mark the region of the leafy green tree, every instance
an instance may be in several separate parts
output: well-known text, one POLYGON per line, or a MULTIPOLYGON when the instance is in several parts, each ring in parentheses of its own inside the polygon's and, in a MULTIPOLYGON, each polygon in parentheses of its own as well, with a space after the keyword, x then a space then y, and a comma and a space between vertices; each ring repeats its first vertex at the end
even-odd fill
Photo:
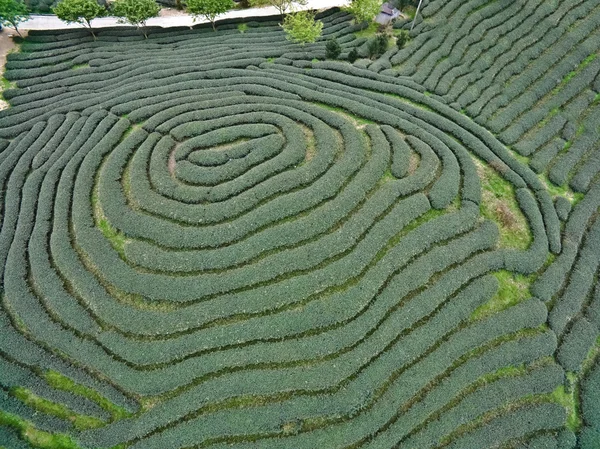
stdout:
POLYGON ((323 25, 321 21, 315 19, 315 14, 308 11, 299 11, 285 16, 282 27, 287 34, 286 38, 295 42, 301 43, 303 45, 306 43, 313 43, 321 36, 323 25))
POLYGON ((369 41, 368 46, 368 53, 370 58, 378 57, 382 55, 387 49, 388 44, 388 40, 386 36, 381 33, 374 38, 369 41))
POLYGON ((77 23, 88 28, 95 41, 96 37, 92 28, 91 21, 95 18, 102 17, 106 10, 98 4, 96 0, 62 0, 53 8, 53 12, 57 15, 59 19, 68 23, 77 23))
POLYGON ((398 49, 403 49, 409 39, 409 35, 407 31, 403 30, 402 30, 398 36, 397 35, 396 44, 398 49))
POLYGON ((214 31, 216 31, 215 25, 215 21, 218 16, 226 12, 234 6, 233 1, 231 0, 187 0, 187 9, 189 13, 193 15, 195 20, 197 16, 200 16, 211 22, 214 31))
POLYGON ((147 20, 158 16, 160 11, 160 7, 155 0, 116 0, 113 4, 113 14, 118 17, 120 23, 127 23, 136 26, 139 31, 140 29, 147 40, 147 20))
POLYGON ((326 46, 326 57, 329 59, 337 59, 340 54, 342 49, 340 45, 337 40, 335 38, 328 40, 326 46))
POLYGON ((371 22, 379 12, 381 7, 382 2, 379 0, 352 0, 350 5, 347 10, 352 13, 355 18, 355 23, 371 22))
POLYGON ((0 0, 0 23, 4 26, 12 26, 19 35, 20 36, 22 35, 18 29, 19 23, 26 21, 29 17, 29 10, 25 4, 18 0, 0 0))
POLYGON ((288 10, 293 10, 294 6, 299 5, 303 6, 307 4, 307 0, 249 0, 250 6, 255 7, 268 6, 272 6, 276 8, 282 18, 288 10))

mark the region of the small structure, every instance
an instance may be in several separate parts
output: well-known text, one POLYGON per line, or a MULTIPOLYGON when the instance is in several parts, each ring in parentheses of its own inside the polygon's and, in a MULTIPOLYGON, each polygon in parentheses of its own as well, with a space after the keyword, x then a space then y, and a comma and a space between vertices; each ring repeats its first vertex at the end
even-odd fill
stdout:
POLYGON ((399 17, 400 13, 398 9, 393 7, 390 3, 386 2, 382 6, 378 15, 376 17, 374 21, 382 25, 387 25, 393 20, 399 17))

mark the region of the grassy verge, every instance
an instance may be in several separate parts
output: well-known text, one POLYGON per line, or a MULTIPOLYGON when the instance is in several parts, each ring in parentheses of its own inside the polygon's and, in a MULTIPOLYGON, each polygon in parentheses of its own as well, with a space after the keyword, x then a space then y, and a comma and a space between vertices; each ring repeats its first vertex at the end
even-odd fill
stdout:
POLYGON ((97 404, 97 405, 111 414, 113 420, 117 420, 126 418, 132 415, 128 411, 121 407, 116 405, 94 390, 78 383, 56 371, 50 370, 44 373, 44 377, 50 386, 56 389, 67 391, 86 398, 97 404))
POLYGON ((16 430, 19 434, 21 438, 35 448, 44 449, 81 449, 69 436, 61 434, 53 434, 37 429, 30 423, 14 415, 4 412, 0 410, 0 426, 10 427, 16 430))
POLYGON ((471 320, 478 320, 499 312, 515 305, 531 297, 529 290, 533 276, 526 276, 515 274, 505 270, 493 274, 498 279, 499 287, 497 293, 487 302, 478 307, 471 315, 471 320))
POLYGON ((321 103, 314 103, 318 106, 329 110, 345 116, 355 122, 356 127, 359 127, 361 125, 371 124, 375 124, 375 122, 371 120, 360 117, 352 114, 344 109, 336 107, 321 103))
POLYGON ((92 196, 92 206, 98 227, 104 236, 110 243, 123 260, 125 257, 124 249, 126 241, 125 235, 115 229, 110 223, 104 215, 100 204, 99 203, 96 190, 95 190, 92 196))
POLYGON ((56 403, 36 395, 29 390, 21 387, 17 387, 11 390, 12 395, 37 411, 45 414, 54 416, 72 422, 76 430, 84 430, 96 428, 106 425, 102 420, 91 416, 81 415, 74 412, 62 404, 56 403))
POLYGON ((378 24, 374 22, 372 22, 369 26, 359 31, 354 33, 357 38, 367 38, 374 37, 377 33, 378 28, 378 24))
POLYGON ((482 201, 480 207, 482 215, 486 218, 495 222, 499 225, 500 235, 500 247, 520 249, 527 249, 532 240, 531 232, 526 219, 519 207, 515 194, 513 185, 500 176, 493 168, 482 163, 477 163, 478 172, 482 185, 482 201))

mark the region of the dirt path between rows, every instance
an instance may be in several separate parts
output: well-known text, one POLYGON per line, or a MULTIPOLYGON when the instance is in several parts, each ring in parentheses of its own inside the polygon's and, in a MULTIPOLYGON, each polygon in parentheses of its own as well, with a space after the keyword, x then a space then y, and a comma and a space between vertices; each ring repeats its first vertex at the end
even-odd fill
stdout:
MULTIPOLYGON (((0 78, 2 78, 4 73, 6 60, 7 55, 15 49, 16 45, 12 38, 16 33, 12 30, 5 28, 0 32, 0 78)), ((4 99, 0 98, 0 110, 7 109, 9 105, 4 99)), ((0 93, 2 93, 5 87, 5 83, 0 83, 0 93)), ((25 38, 28 31, 22 31, 21 33, 25 38)))

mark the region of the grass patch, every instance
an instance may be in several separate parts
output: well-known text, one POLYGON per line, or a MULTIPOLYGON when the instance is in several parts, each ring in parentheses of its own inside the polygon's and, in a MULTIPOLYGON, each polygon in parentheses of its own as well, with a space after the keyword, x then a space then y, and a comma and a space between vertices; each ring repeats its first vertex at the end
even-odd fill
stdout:
POLYGON ((527 276, 513 273, 503 270, 493 274, 498 279, 499 287, 495 295, 487 302, 478 307, 471 315, 470 319, 474 321, 479 320, 513 306, 525 300, 531 296, 529 288, 533 280, 533 275, 527 276))
POLYGON ((405 7, 404 8, 401 12, 405 15, 409 17, 410 19, 414 19, 416 12, 416 7, 412 6, 413 5, 409 5, 405 7))
POLYGON ((567 411, 567 418, 566 427, 576 433, 582 427, 582 421, 578 413, 579 404, 576 396, 574 380, 574 374, 568 372, 567 379, 571 385, 568 392, 564 385, 561 385, 554 390, 550 395, 551 401, 563 406, 567 411))
POLYGON ((16 82, 12 82, 3 77, 1 78, 2 86, 2 90, 12 89, 16 89, 17 87, 16 82))
POLYGON ((125 258, 124 248, 126 241, 126 236, 113 227, 104 215, 98 200, 96 188, 93 191, 91 200, 92 206, 96 220, 97 226, 104 236, 110 243, 120 256, 121 258, 125 258))
POLYGON ((306 153, 305 158, 302 164, 308 163, 313 159, 316 154, 316 142, 313 131, 305 125, 301 126, 306 139, 306 153))
POLYGON ((81 449, 69 436, 61 434, 54 434, 37 429, 33 424, 18 417, 0 410, 0 426, 6 426, 15 429, 19 434, 21 438, 35 448, 44 449, 81 449))
POLYGON ((375 124, 374 121, 357 116, 349 112, 344 109, 336 107, 321 103, 315 103, 315 105, 346 116, 348 117, 358 125, 375 124))
POLYGON ((495 222, 499 225, 500 235, 499 247, 522 249, 527 249, 531 242, 532 238, 531 233, 526 219, 519 207, 515 195, 514 186, 507 181, 501 176, 491 167, 482 163, 477 163, 478 172, 482 185, 482 201, 480 207, 481 215, 495 222))
POLYGON ((98 227, 105 237, 122 258, 125 258, 124 248, 126 240, 125 235, 113 228, 106 218, 101 217, 98 222, 98 227))
POLYGON ((77 70, 85 68, 89 68, 91 66, 87 63, 83 63, 85 64, 77 64, 71 67, 72 70, 77 70))
POLYGON ((585 58, 578 66, 576 69, 568 73, 552 91, 553 95, 557 93, 571 80, 588 65, 597 58, 598 54, 594 53, 585 58))
POLYGON ((358 38, 368 38, 373 37, 377 34, 378 28, 378 24, 374 22, 370 23, 367 27, 359 31, 354 33, 354 35, 358 38))
POLYGON ((86 398, 92 401, 111 414, 113 420, 123 419, 132 415, 129 412, 120 406, 116 405, 94 390, 78 383, 56 371, 50 370, 44 373, 44 377, 50 386, 56 389, 67 391, 86 398))
POLYGON ((248 30, 248 25, 245 23, 239 23, 237 27, 238 31, 243 34, 244 33, 248 30))
POLYGON ((577 73, 579 71, 583 69, 593 61, 597 58, 598 54, 594 53, 584 59, 580 64, 576 70, 570 72, 564 77, 562 83, 566 83, 574 77, 577 73))
POLYGON ((102 420, 91 416, 81 415, 74 412, 62 404, 56 403, 36 395, 29 390, 21 387, 17 387, 11 390, 12 395, 27 405, 42 413, 60 418, 72 422, 74 427, 78 430, 84 430, 96 428, 106 425, 102 420))
POLYGON ((402 229, 401 236, 402 237, 425 223, 446 213, 446 210, 430 209, 430 210, 418 218, 414 220, 408 225, 402 229))
POLYGON ((387 169, 385 173, 384 173, 382 177, 381 182, 385 182, 389 181, 396 180, 395 176, 392 174, 391 169, 387 169))
POLYGON ((537 127, 539 128, 543 128, 550 120, 552 118, 557 115, 560 111, 560 108, 556 107, 557 108, 552 109, 548 115, 539 123, 537 127))
MULTIPOLYGON (((570 188, 563 186, 558 186, 551 182, 548 178, 546 174, 542 174, 537 176, 544 184, 547 190, 551 196, 562 196, 570 200, 573 205, 582 200, 584 196, 584 194, 577 192, 572 191, 570 188)), ((567 144, 571 144, 568 141, 567 144)))

